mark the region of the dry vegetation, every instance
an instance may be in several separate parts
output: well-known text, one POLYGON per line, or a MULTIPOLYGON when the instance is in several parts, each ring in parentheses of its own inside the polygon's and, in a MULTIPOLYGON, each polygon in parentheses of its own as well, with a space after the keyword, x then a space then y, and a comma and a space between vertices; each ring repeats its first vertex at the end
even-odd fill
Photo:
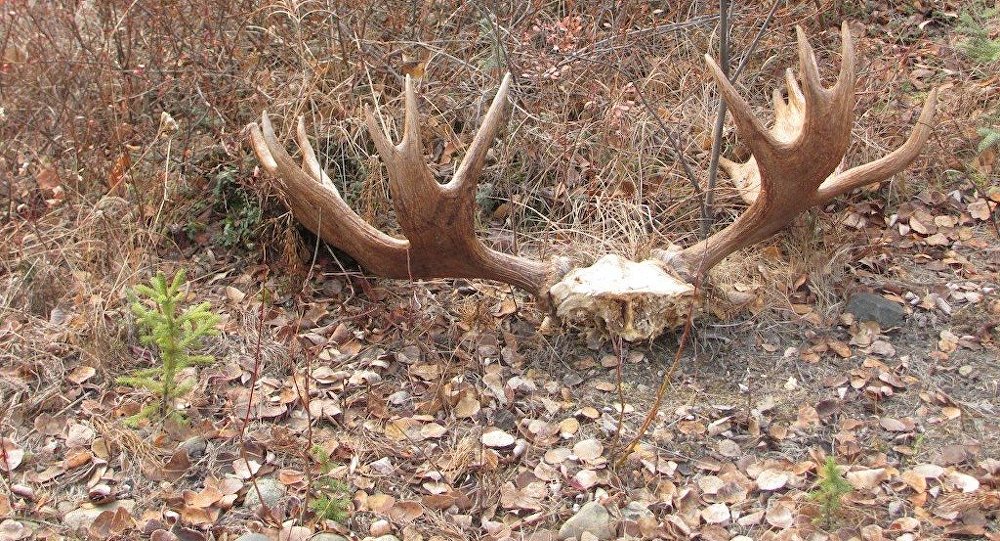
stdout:
MULTIPOLYGON (((621 452, 637 431, 678 345, 676 338, 643 345, 589 344, 577 334, 543 336, 537 330, 543 314, 503 286, 444 281, 409 284, 366 277, 348 258, 298 231, 248 151, 244 129, 266 107, 285 134, 303 114, 329 172, 358 213, 387 231, 393 228, 384 173, 363 127, 363 106, 372 104, 395 123, 404 73, 420 73, 427 159, 443 179, 451 174, 504 70, 516 74, 511 119, 495 145, 481 185, 481 234, 503 250, 532 252, 546 245, 583 260, 603 251, 640 257, 662 242, 697 238, 700 200, 678 163, 706 172, 716 100, 700 55, 717 47, 718 7, 714 2, 238 2, 0 1, 0 509, 0 539, 232 539, 249 530, 290 540, 327 530, 358 538, 390 532, 402 539, 549 538, 585 501, 600 501, 629 534, 647 538, 792 539, 816 536, 911 539, 952 535, 998 536, 1000 373, 996 364, 998 255, 996 146, 981 147, 982 134, 999 129, 997 63, 965 53, 960 14, 989 14, 990 2, 782 2, 738 84, 763 112, 785 66, 794 65, 794 25, 805 26, 830 73, 837 64, 839 20, 851 20, 859 55, 859 104, 850 164, 865 162, 901 142, 931 87, 942 87, 939 123, 923 158, 881 188, 863 191, 802 218, 787 232, 715 271, 718 283, 734 283, 747 306, 710 302, 715 318, 696 326, 652 427, 631 454, 621 452), (159 352, 141 345, 127 295, 136 284, 186 268, 192 304, 209 300, 221 316, 220 335, 207 341, 216 364, 181 374, 197 385, 179 404, 189 422, 124 427, 122 420, 156 397, 115 383, 117 377, 155 362, 159 352), (847 296, 870 289, 905 307, 907 319, 896 329, 868 325, 843 312, 847 296), (808 494, 827 455, 834 456, 853 487, 833 521, 808 494), (281 495, 272 506, 252 506, 247 494, 277 479, 281 495), (119 508, 70 525, 66 514, 102 505, 119 508), (337 500, 346 516, 320 516, 309 502, 337 500), (681 155, 673 151, 665 127, 680 141, 681 155), (629 516, 630 502, 650 511, 629 516)), ((738 62, 764 20, 771 2, 748 2, 733 11, 732 45, 738 62)), ((743 208, 722 181, 714 212, 723 225, 743 208)), ((725 154, 744 158, 746 151, 727 127, 725 154)), ((978 22, 988 41, 999 32, 995 14, 978 22)))

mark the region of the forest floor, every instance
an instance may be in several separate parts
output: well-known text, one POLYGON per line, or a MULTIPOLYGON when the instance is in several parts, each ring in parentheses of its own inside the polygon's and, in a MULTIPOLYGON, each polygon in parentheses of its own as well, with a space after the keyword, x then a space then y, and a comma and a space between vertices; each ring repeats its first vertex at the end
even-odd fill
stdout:
MULTIPOLYGON (((1000 211, 1000 36, 997 6, 988 2, 868 2, 864 13, 838 2, 780 2, 738 85, 764 119, 769 94, 795 59, 794 26, 803 26, 818 49, 826 80, 839 65, 839 22, 849 20, 859 57, 859 92, 850 165, 874 159, 903 142, 931 87, 941 92, 936 129, 919 160, 883 186, 863 189, 799 218, 791 228, 720 265, 713 273, 701 316, 688 329, 631 345, 543 324, 544 315, 530 298, 498 284, 464 280, 398 281, 377 278, 294 224, 251 155, 243 127, 266 107, 286 120, 305 113, 332 175, 358 213, 384 229, 393 229, 383 171, 362 127, 361 106, 376 97, 392 125, 402 73, 420 73, 428 160, 443 179, 449 175, 504 67, 516 74, 511 125, 495 144, 481 190, 483 236, 503 250, 539 251, 547 242, 582 261, 608 250, 639 258, 662 242, 695 240, 699 205, 661 131, 671 125, 690 164, 707 165, 716 95, 700 55, 717 47, 718 5, 685 1, 666 9, 512 2, 504 12, 459 2, 391 2, 379 7, 270 3, 254 11, 222 1, 201 5, 5 4, 0 20, 0 197, 5 200, 0 235, 0 539, 306 540, 378 539, 863 539, 1000 538, 1000 211), (120 378, 163 361, 130 307, 139 284, 186 269, 182 305, 208 302, 220 321, 197 350, 213 360, 181 370, 175 380, 191 387, 169 404, 183 417, 124 422, 159 397, 120 378), (712 285, 728 284, 742 299, 734 305, 712 285)), ((733 12, 733 57, 739 61, 766 18, 770 4, 733 12)), ((744 208, 731 189, 719 187, 719 228, 744 208)), ((729 122, 725 156, 748 157, 729 122)))

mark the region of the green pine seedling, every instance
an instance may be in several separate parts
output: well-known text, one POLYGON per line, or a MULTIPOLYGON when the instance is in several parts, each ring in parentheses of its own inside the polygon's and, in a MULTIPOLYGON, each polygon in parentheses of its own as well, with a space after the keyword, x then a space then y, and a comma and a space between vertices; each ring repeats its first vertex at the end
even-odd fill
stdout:
POLYGON ((840 471, 836 462, 833 457, 828 456, 820 469, 815 487, 809 494, 810 499, 818 502, 821 514, 817 519, 827 529, 831 528, 835 518, 841 507, 843 497, 854 489, 840 471))
POLYGON ((160 354, 160 365, 136 371, 130 375, 118 378, 117 383, 132 387, 147 389, 158 396, 159 400, 144 407, 136 414, 126 419, 126 424, 135 427, 141 420, 149 418, 158 411, 163 418, 172 417, 183 422, 183 416, 174 409, 174 400, 191 390, 192 384, 179 384, 176 378, 178 373, 188 366, 209 364, 215 359, 211 356, 194 354, 189 352, 199 345, 203 337, 217 334, 215 327, 220 318, 210 310, 210 304, 206 302, 180 310, 184 295, 185 273, 181 268, 169 282, 161 272, 148 285, 140 284, 135 287, 131 308, 143 330, 140 339, 143 344, 158 347, 160 354))
POLYGON ((349 517, 350 493, 348 484, 328 476, 334 465, 328 453, 318 446, 314 446, 311 450, 312 457, 319 465, 323 475, 313 480, 315 497, 309 501, 309 506, 320 518, 337 522, 344 523, 349 517))

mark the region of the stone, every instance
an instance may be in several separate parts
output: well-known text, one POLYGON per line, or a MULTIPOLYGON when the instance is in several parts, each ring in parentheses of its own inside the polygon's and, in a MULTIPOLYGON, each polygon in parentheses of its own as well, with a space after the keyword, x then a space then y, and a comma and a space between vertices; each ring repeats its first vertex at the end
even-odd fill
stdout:
POLYGON ((264 478, 256 480, 256 489, 253 483, 249 483, 249 488, 244 498, 243 506, 248 509, 252 510, 260 507, 262 503, 270 508, 276 507, 280 503, 286 492, 284 485, 275 479, 271 478, 264 478))
POLYGON ((622 518, 626 520, 640 521, 639 520, 645 518, 655 519, 654 513, 644 504, 637 501, 632 501, 622 511, 622 518))
POLYGON ((238 537, 235 541, 271 541, 266 535, 259 533, 245 533, 238 537))
POLYGON ((622 534, 626 536, 635 537, 647 537, 646 533, 653 531, 657 525, 657 520, 655 515, 643 502, 633 501, 628 504, 621 512, 622 517, 621 526, 622 534))
POLYGON ((899 304, 889 300, 878 294, 865 292, 853 294, 848 300, 845 310, 854 315, 858 321, 876 321, 883 329, 898 326, 903 323, 906 313, 904 308, 899 304))
POLYGON ((394 535, 388 534, 390 535, 384 535, 377 537, 367 537, 362 540, 364 541, 400 541, 399 538, 394 535))
POLYGON ((125 509, 131 513, 135 506, 134 500, 129 500, 120 500, 104 505, 83 507, 70 511, 63 516, 63 525, 73 531, 89 529, 99 515, 105 511, 113 511, 121 507, 125 509))
POLYGON ((313 536, 309 538, 309 541, 350 541, 349 539, 343 536, 337 534, 326 532, 321 532, 323 533, 318 533, 313 536))
POLYGON ((186 440, 179 445, 179 448, 186 450, 190 458, 200 458, 205 454, 208 442, 203 436, 195 436, 186 440))
POLYGON ((615 538, 615 533, 610 514, 604 506, 597 502, 588 502, 578 512, 564 523, 559 531, 559 540, 573 540, 578 541, 582 539, 584 533, 588 532, 600 540, 609 540, 615 538))

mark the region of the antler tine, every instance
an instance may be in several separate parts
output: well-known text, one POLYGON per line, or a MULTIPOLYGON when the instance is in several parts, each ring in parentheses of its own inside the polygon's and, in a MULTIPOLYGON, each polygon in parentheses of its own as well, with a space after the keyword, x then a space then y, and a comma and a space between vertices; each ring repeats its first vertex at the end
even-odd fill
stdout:
POLYGON ((778 143, 763 124, 753 113, 749 104, 736 90, 711 56, 706 54, 705 59, 710 71, 717 83, 721 94, 733 116, 739 132, 747 138, 752 152, 756 156, 770 152, 778 143))
MULTIPOLYGON (((273 175, 277 173, 278 166, 267 145, 259 125, 251 122, 250 126, 251 145, 262 167, 269 173, 273 175)), ((265 126, 270 126, 270 122, 268 118, 266 110, 261 114, 262 122, 265 126)))
POLYGON ((840 195, 866 185, 876 183, 891 177, 905 168, 917 157, 932 133, 937 99, 939 89, 934 88, 928 95, 919 117, 914 126, 908 139, 897 149, 877 160, 857 166, 827 179, 818 189, 815 198, 817 204, 822 204, 840 195))
POLYGON ((814 103, 822 101, 824 97, 824 89, 821 83, 819 70, 815 56, 815 53, 804 31, 801 26, 796 25, 797 43, 797 47, 799 59, 799 69, 802 80, 803 93, 805 97, 806 107, 808 108, 810 103, 814 103))
POLYGON ((296 128, 296 140, 302 153, 302 168, 319 182, 333 190, 339 195, 339 191, 330 178, 321 167, 311 144, 308 139, 305 128, 303 116, 299 116, 296 128))
POLYGON ((451 181, 445 186, 446 190, 474 193, 478 177, 482 170, 488 150, 500 126, 511 82, 511 73, 506 73, 492 102, 461 163, 458 167, 451 181))
POLYGON ((402 152, 415 152, 422 160, 423 150, 420 127, 419 109, 418 106, 414 80, 412 76, 406 74, 405 81, 404 129, 402 139, 397 148, 402 152))

